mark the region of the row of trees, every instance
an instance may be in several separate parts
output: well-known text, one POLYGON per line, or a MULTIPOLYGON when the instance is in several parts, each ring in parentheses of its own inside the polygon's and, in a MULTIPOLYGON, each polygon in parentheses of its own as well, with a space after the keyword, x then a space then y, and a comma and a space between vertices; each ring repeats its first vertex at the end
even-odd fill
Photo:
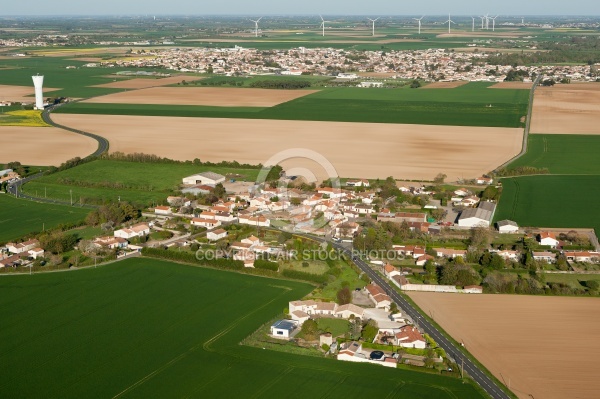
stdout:
POLYGON ((250 83, 249 86, 253 88, 276 89, 283 89, 287 90, 300 89, 311 87, 311 82, 307 80, 289 79, 290 80, 280 79, 274 79, 272 80, 257 80, 250 83))

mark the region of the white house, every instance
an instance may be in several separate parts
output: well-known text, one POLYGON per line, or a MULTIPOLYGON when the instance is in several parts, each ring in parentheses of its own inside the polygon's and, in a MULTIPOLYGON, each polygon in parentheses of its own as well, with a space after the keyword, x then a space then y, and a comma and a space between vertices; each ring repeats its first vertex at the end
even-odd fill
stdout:
POLYGON ((482 286, 472 285, 470 286, 466 286, 464 287, 462 292, 464 293, 471 294, 482 294, 483 292, 483 288, 482 286))
POLYGON ((365 179, 350 179, 346 181, 346 186, 351 187, 370 187, 370 183, 369 180, 365 179))
POLYGON ((227 237, 228 233, 226 230, 222 229, 216 229, 218 230, 209 231, 207 234, 207 239, 210 241, 217 241, 226 237, 227 237))
POLYGON ((254 226, 266 227, 270 226, 270 220, 264 216, 263 215, 255 216, 244 215, 240 215, 239 218, 239 224, 246 224, 254 226))
POLYGON ((93 243, 98 247, 105 247, 111 249, 120 249, 128 247, 128 242, 126 239, 119 237, 114 237, 106 236, 104 237, 99 237, 93 240, 93 243))
POLYGON ((172 215, 172 211, 170 207, 168 206, 159 206, 155 207, 155 214, 160 215, 172 215))
POLYGON ((7 250, 11 253, 16 254, 26 253, 28 251, 36 248, 40 245, 38 240, 32 239, 34 240, 30 240, 20 243, 17 244, 13 243, 8 243, 6 246, 7 250))
POLYGON ((340 318, 349 319, 352 315, 356 318, 363 318, 364 313, 364 309, 360 307, 353 304, 342 305, 338 306, 335 312, 335 316, 340 318))
POLYGON ((204 172, 189 176, 182 179, 184 185, 206 185, 213 186, 219 183, 223 183, 225 181, 225 177, 219 174, 211 172, 204 172))
POLYGON ((540 251, 538 252, 534 251, 532 252, 533 258, 534 260, 539 261, 545 261, 549 263, 554 263, 556 260, 556 256, 554 253, 547 251, 540 251))
POLYGON ((124 228, 113 232, 114 237, 118 237, 123 238, 128 240, 132 238, 146 236, 150 234, 150 228, 148 224, 144 223, 141 223, 134 225, 129 228, 124 228))
POLYGON ((556 238, 555 234, 551 232, 541 232, 539 235, 539 239, 540 245, 544 246, 548 246, 551 248, 555 248, 559 245, 559 241, 556 238))
POLYGON ((365 287, 366 292, 368 293, 368 297, 372 300, 376 308, 382 308, 386 310, 390 309, 391 303, 391 299, 385 292, 382 288, 374 284, 370 284, 365 287))
POLYGON ((401 275, 400 271, 395 267, 392 265, 388 263, 384 266, 384 273, 386 277, 391 278, 395 275, 401 275))
POLYGON ((493 179, 492 178, 484 177, 480 177, 476 179, 476 183, 480 185, 489 185, 493 183, 493 179))
POLYGON ((517 223, 513 221, 509 220, 503 220, 497 222, 497 225, 499 233, 506 234, 511 234, 518 233, 519 229, 519 227, 517 223))
POLYGON ((298 322, 298 325, 301 326, 306 320, 310 319, 310 315, 300 310, 296 310, 296 311, 290 313, 291 319, 294 321, 298 322))
POLYGON ((357 223, 353 222, 346 222, 339 224, 336 228, 336 236, 339 237, 350 237, 354 235, 358 230, 359 229, 359 225, 357 223))
POLYGON ((443 257, 447 258, 452 259, 459 257, 465 257, 467 252, 466 250, 460 250, 449 248, 433 248, 433 249, 436 253, 437 258, 438 257, 443 257))
POLYGON ((34 259, 36 259, 39 257, 43 257, 45 252, 44 249, 40 248, 35 248, 33 249, 27 251, 27 252, 30 257, 34 259))
POLYGON ((193 218, 191 222, 192 225, 198 227, 203 227, 208 229, 212 229, 221 225, 221 222, 215 219, 201 218, 193 218))
POLYGON ((297 322, 290 320, 279 320, 271 326, 270 330, 273 337, 288 339, 290 338, 293 331, 297 328, 298 324, 297 322))

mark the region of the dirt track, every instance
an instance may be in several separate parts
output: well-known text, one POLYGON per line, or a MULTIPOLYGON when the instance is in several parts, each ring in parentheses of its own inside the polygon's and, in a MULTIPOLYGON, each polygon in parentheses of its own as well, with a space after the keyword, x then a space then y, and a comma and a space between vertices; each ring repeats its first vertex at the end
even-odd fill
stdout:
POLYGON ((52 119, 57 123, 98 134, 109 139, 111 151, 150 153, 179 160, 192 160, 196 158, 208 161, 235 160, 241 163, 262 164, 277 152, 293 148, 307 148, 322 153, 335 167, 340 175, 346 177, 383 178, 389 177, 432 180, 439 172, 447 173, 449 179, 476 177, 491 170, 517 154, 521 150, 522 129, 471 127, 294 121, 229 119, 54 114, 52 119))
POLYGON ((553 87, 540 87, 536 89, 533 106, 531 133, 550 134, 579 134, 600 135, 600 83, 573 83, 569 84, 557 85, 553 87))
POLYGON ((0 163, 18 161, 25 165, 45 166, 49 165, 58 166, 65 161, 75 157, 84 157, 94 152, 97 147, 97 142, 84 136, 51 127, 24 127, 2 126, 0 130, 0 141, 2 145, 0 153, 0 163))
POLYGON ((234 107, 270 107, 317 92, 313 90, 288 90, 225 88, 199 87, 154 87, 150 88, 106 95, 83 101, 90 103, 140 104, 190 105, 234 107))
POLYGON ((553 297, 512 295, 471 295, 428 293, 409 293, 410 297, 454 338, 461 343, 501 381, 510 382, 512 390, 521 398, 563 399, 568 398, 597 398, 600 387, 600 380, 597 376, 597 356, 600 352, 600 342, 597 338, 600 333, 600 300, 596 298, 553 297))

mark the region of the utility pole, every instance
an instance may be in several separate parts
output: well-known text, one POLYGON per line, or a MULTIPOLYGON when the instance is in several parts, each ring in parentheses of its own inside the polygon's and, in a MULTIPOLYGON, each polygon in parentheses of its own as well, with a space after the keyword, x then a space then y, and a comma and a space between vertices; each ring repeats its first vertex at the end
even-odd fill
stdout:
POLYGON ((70 203, 72 207, 73 205, 72 190, 73 189, 68 190, 70 191, 70 203))

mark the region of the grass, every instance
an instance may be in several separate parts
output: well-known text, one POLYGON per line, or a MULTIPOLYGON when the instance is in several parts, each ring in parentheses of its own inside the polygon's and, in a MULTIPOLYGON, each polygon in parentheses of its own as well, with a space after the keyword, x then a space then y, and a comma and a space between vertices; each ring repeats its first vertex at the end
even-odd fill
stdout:
POLYGON ((366 286, 366 282, 360 279, 356 271, 351 268, 344 260, 337 260, 335 263, 335 267, 339 267, 341 271, 340 275, 336 279, 335 281, 328 283, 325 287, 316 289, 311 295, 311 299, 319 299, 327 301, 337 301, 337 292, 343 288, 343 283, 348 281, 350 290, 357 288, 362 288, 366 286))
POLYGON ((329 266, 323 261, 308 260, 306 261, 299 261, 281 262, 280 265, 281 269, 288 269, 308 273, 321 275, 325 273, 329 270, 329 266), (308 262, 308 267, 304 267, 301 263, 308 262))
POLYGON ((41 232, 43 228, 48 229, 56 227, 61 224, 74 223, 82 221, 89 212, 89 209, 73 208, 67 206, 41 203, 25 200, 15 198, 7 194, 0 194, 0 243, 14 240, 35 232, 41 232))
POLYGON ((598 198, 600 198, 600 176, 556 175, 538 175, 502 179, 503 191, 495 216, 494 221, 507 219, 516 221, 520 226, 568 228, 595 228, 596 234, 600 234, 600 220, 598 206, 598 198))
POLYGON ((341 397, 363 395, 432 398, 479 398, 484 397, 474 385, 454 378, 297 355, 241 346, 239 342, 280 311, 290 300, 300 298, 311 289, 310 285, 286 281, 279 281, 144 259, 132 259, 100 268, 29 276, 8 276, 0 279, 0 317, 3 321, 0 337, 0 352, 7 367, 0 385, 0 397, 113 397, 123 395, 130 397, 183 397, 192 396, 215 397, 275 397, 286 391, 286 397, 302 397, 321 396, 329 392, 341 397))
POLYGON ((506 169, 512 169, 522 166, 529 166, 539 168, 548 168, 550 173, 557 174, 600 174, 600 159, 597 154, 600 152, 600 136, 588 135, 551 135, 533 134, 529 136, 527 153, 510 164, 506 169))
POLYGON ((162 203, 166 201, 166 197, 181 184, 182 178, 199 172, 210 171, 224 175, 233 174, 243 175, 235 179, 252 181, 256 179, 259 169, 244 169, 195 165, 191 163, 146 163, 106 160, 97 160, 64 171, 49 175, 24 185, 23 189, 26 194, 44 196, 65 201, 70 201, 71 189, 74 202, 79 203, 81 197, 83 203, 90 199, 105 200, 123 200, 138 203, 149 204, 153 202, 162 203))
POLYGON ((333 337, 342 336, 349 331, 350 326, 350 322, 348 320, 342 319, 322 318, 316 319, 319 330, 331 333, 333 337))
POLYGON ((326 88, 316 93, 269 108, 185 106, 171 105, 138 105, 76 103, 61 107, 57 112, 66 113, 95 114, 176 116, 263 119, 388 123, 470 126, 517 127, 523 126, 520 120, 527 112, 528 90, 499 90, 487 89, 492 84, 475 82, 452 89, 374 89, 352 88, 326 88))
POLYGON ((37 127, 45 127, 50 126, 44 122, 41 116, 41 111, 33 110, 15 110, 0 114, 0 126, 14 126, 37 127))
POLYGON ((551 273, 545 273, 544 276, 546 282, 553 282, 564 283, 569 285, 574 288, 582 288, 585 286, 580 283, 592 280, 600 281, 600 274, 573 274, 551 273))

